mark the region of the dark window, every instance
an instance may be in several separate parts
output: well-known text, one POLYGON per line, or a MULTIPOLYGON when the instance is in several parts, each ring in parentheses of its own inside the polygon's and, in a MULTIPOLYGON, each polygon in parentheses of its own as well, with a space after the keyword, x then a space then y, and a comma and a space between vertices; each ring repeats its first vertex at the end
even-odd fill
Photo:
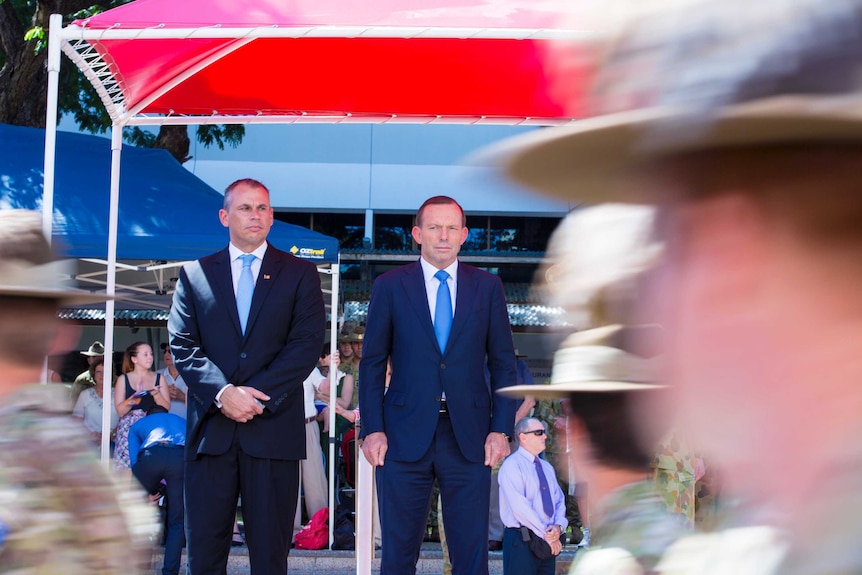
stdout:
POLYGON ((462 246, 462 250, 467 251, 486 251, 488 248, 487 242, 488 234, 487 225, 488 227, 488 216, 467 216, 467 226, 469 231, 467 239, 462 246))
POLYGON ((365 227, 365 213, 316 213, 280 211, 275 213, 275 218, 280 221, 302 226, 326 235, 334 237, 339 241, 340 249, 358 249, 363 247, 363 243, 365 227))
POLYGON ((375 231, 374 244, 374 249, 385 250, 389 250, 408 251, 413 249, 412 232, 414 214, 375 214, 374 219, 374 227, 375 231))
POLYGON ((494 251, 498 252, 517 251, 544 251, 551 234, 559 223, 560 218, 548 217, 489 216, 467 216, 467 223, 469 230, 469 235, 462 249, 469 251, 494 251))

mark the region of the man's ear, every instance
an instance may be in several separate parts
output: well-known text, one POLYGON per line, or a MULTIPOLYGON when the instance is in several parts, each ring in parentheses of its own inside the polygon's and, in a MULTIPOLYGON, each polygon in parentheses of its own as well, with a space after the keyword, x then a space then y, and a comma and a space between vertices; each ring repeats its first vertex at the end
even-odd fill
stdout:
POLYGON ((224 209, 220 209, 219 212, 219 219, 221 223, 224 227, 229 227, 228 218, 228 214, 226 210, 224 209))
POLYGON ((411 234, 413 238, 416 243, 421 245, 422 241, 421 240, 421 230, 418 226, 414 226, 411 231, 411 234))

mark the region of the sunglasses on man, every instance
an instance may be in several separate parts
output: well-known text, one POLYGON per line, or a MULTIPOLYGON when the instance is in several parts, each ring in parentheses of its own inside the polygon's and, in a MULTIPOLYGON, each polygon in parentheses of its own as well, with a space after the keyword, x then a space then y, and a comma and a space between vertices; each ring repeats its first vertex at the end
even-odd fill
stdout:
POLYGON ((537 436, 537 437, 546 435, 546 431, 543 429, 537 429, 539 430, 534 430, 522 432, 524 434, 531 434, 537 436))

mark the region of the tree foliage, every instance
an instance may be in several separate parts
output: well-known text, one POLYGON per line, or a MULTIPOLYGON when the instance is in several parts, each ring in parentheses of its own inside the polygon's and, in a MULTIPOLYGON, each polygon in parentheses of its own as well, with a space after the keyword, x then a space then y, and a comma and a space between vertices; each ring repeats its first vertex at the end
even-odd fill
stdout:
MULTIPOLYGON (((47 72, 47 38, 50 15, 56 13, 64 14, 64 24, 80 18, 85 18, 130 1, 126 0, 114 0, 100 4, 93 4, 91 0, 0 0, 0 122, 16 125, 44 128, 46 116, 47 72)), ((74 65, 64 59, 61 65, 58 113, 72 118, 81 130, 95 134, 105 133, 111 126, 111 121, 100 99, 90 83, 74 65)), ((135 127, 124 129, 124 138, 128 143, 136 146, 165 148, 181 163, 189 159, 190 140, 187 126, 162 126, 157 134, 135 127)), ((196 139, 207 147, 215 145, 222 149, 227 145, 235 147, 241 142, 245 131, 242 125, 208 125, 196 127, 196 139)))

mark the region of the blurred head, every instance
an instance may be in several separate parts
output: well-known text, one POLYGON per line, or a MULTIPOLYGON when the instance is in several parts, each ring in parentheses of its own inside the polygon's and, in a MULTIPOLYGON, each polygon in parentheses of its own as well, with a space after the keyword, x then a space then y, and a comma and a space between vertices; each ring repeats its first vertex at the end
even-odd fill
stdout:
POLYGON ((515 424, 514 431, 515 436, 520 446, 533 455, 536 456, 543 452, 546 448, 547 434, 543 423, 537 419, 528 417, 520 420, 515 424))
POLYGON ((446 196, 435 196, 425 201, 417 213, 416 224, 411 231, 414 239, 421 247, 421 256, 429 263, 439 269, 444 269, 450 265, 456 260, 462 244, 467 240, 468 232, 464 211, 455 200, 446 196))
POLYGON ((862 0, 832 3, 813 0, 762 3, 750 11, 741 0, 689 0, 652 3, 677 10, 653 10, 627 22, 603 59, 596 98, 597 108, 612 113, 532 135, 507 159, 509 175, 525 184, 573 202, 630 202, 657 205, 655 227, 666 254, 638 306, 667 329, 666 373, 674 402, 695 443, 756 498, 783 497, 784 508, 814 500, 836 455, 847 457, 845 437, 855 433, 862 408, 862 365, 855 344, 862 330, 862 265, 858 256, 862 235, 862 114, 862 0))
POLYGON ((77 330, 62 328, 57 320, 57 312, 61 304, 92 302, 102 299, 78 291, 65 289, 60 286, 61 275, 70 271, 62 262, 57 262, 42 231, 41 216, 37 211, 0 209, 0 319, 0 361, 21 366, 31 367, 41 365, 44 357, 53 351, 60 352, 72 348, 77 330))
POLYGON ((651 433, 640 423, 649 411, 656 390, 639 391, 599 392, 572 393, 563 403, 565 412, 569 419, 568 429, 572 459, 576 469, 588 474, 586 466, 599 464, 607 468, 646 472, 664 430, 655 430, 651 433))
POLYGON ((137 368, 148 370, 152 368, 154 362, 154 358, 152 349, 147 343, 138 341, 132 344, 125 349, 123 360, 123 373, 129 373, 133 371, 137 368))
POLYGON ((264 243, 274 220, 273 210, 270 204, 270 195, 268 190, 262 183, 252 179, 244 179, 233 182, 225 191, 224 206, 219 213, 221 224, 229 229, 230 241, 238 248, 246 253, 252 252, 264 243))
POLYGON ((776 146, 685 154, 656 165, 650 174, 656 186, 674 193, 665 195, 658 215, 658 233, 666 245, 666 260, 661 267, 655 291, 643 302, 658 311, 669 335, 669 370, 682 416, 690 416, 689 426, 700 433, 696 439, 727 465, 769 481, 789 448, 802 448, 797 437, 800 421, 836 426, 826 407, 839 396, 846 405, 858 405, 856 386, 832 371, 840 363, 848 370, 854 362, 848 329, 862 324, 862 298, 856 293, 862 274, 858 253, 862 245, 862 178, 857 167, 862 159, 862 145, 811 144, 803 146, 776 146), (731 413, 734 425, 726 425, 731 413))

